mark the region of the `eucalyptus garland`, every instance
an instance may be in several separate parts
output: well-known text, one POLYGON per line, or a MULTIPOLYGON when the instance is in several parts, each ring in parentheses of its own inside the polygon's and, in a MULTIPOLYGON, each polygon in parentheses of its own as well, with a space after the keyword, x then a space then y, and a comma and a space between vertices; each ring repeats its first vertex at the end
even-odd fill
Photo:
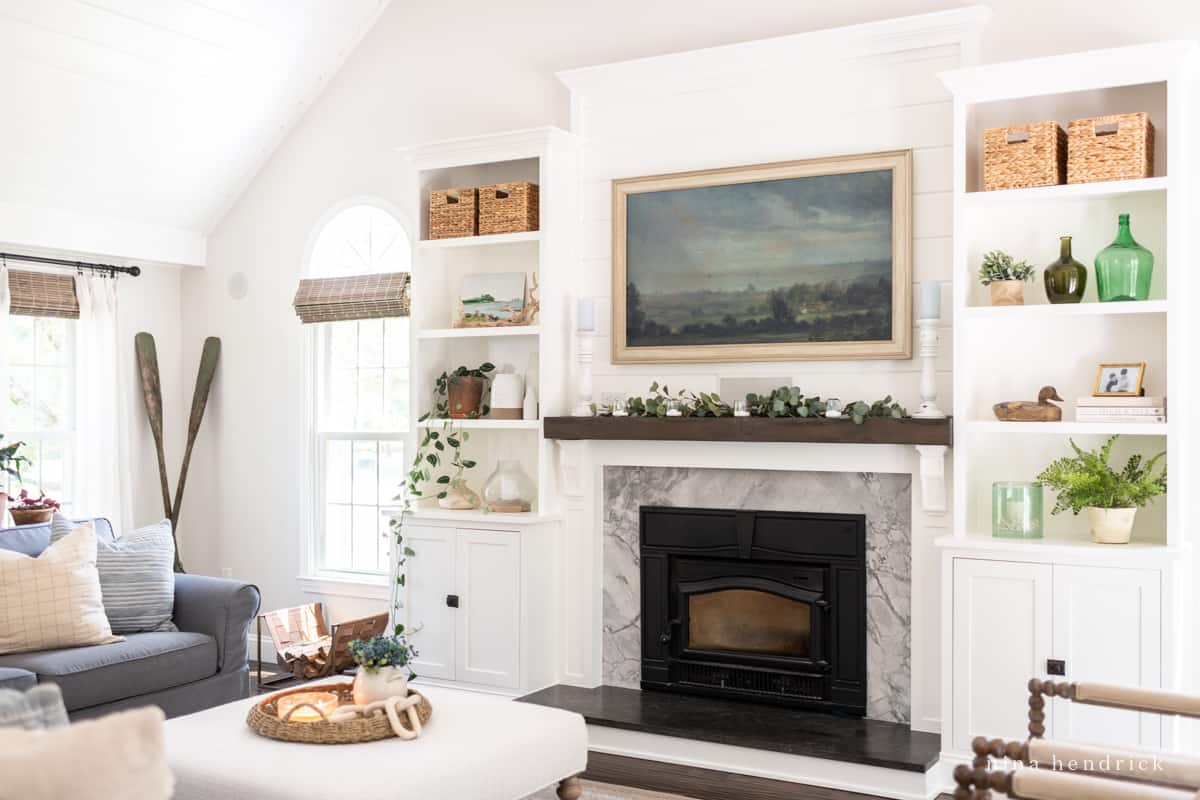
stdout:
MULTIPOLYGON (((734 408, 715 393, 696 393, 685 389, 673 394, 667 386, 653 382, 646 397, 630 397, 624 402, 628 416, 647 417, 665 417, 672 404, 677 402, 681 417, 734 417, 734 408)), ((797 386, 781 386, 766 394, 748 394, 745 399, 747 412, 753 417, 824 418, 829 408, 829 399, 823 399, 819 396, 805 396, 797 386)), ((854 400, 842 404, 841 415, 860 425, 868 418, 902 419, 908 417, 907 410, 889 396, 872 402, 854 400)), ((604 406, 595 410, 601 415, 612 415, 612 406, 604 406)))

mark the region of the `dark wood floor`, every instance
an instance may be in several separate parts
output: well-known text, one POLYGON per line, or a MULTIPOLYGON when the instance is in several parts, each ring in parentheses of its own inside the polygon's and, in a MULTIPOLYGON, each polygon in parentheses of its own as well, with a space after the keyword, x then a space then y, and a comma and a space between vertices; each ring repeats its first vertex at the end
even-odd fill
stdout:
MULTIPOLYGON (((684 796, 698 800, 815 800, 883 800, 872 795, 797 784, 788 782, 601 753, 589 752, 588 768, 584 775, 586 779, 615 785, 684 796)), ((941 795, 937 800, 951 800, 950 795, 941 795)))

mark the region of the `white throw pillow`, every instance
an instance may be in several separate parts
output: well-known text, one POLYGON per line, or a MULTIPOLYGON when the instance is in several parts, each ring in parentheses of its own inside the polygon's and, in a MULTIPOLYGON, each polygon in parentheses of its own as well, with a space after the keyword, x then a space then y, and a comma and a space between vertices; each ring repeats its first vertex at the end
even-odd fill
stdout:
POLYGON ((151 706, 122 712, 45 731, 0 730, 0 800, 170 800, 174 789, 174 778, 167 763, 163 739, 164 714, 159 708, 151 706))
POLYGON ((37 558, 0 548, 0 654, 43 650, 123 641, 123 637, 114 636, 104 609, 97 565, 97 543, 94 528, 87 524, 47 547, 37 558))

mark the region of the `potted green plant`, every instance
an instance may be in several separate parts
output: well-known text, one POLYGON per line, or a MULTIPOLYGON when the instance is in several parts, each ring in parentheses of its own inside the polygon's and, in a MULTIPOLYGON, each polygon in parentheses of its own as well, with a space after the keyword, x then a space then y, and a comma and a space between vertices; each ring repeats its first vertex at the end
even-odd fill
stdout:
POLYGON ((992 306, 1024 305, 1023 288, 1024 282, 1030 280, 1035 270, 1026 261, 1015 261, 1012 256, 1003 251, 993 250, 985 253, 978 275, 981 284, 990 288, 992 306))
MULTIPOLYGON (((10 479, 21 480, 20 469, 30 466, 30 461, 25 457, 19 454, 19 450, 26 445, 23 441, 19 441, 12 444, 0 447, 0 470, 10 479)), ((7 483, 4 490, 0 491, 0 509, 6 507, 8 502, 7 483)), ((4 434, 0 434, 0 441, 4 438, 4 434)))
POLYGON ((435 409, 435 416, 457 419, 474 419, 487 415, 489 408, 482 402, 489 375, 496 370, 493 364, 486 362, 475 368, 460 366, 451 372, 444 372, 438 377, 435 388, 438 399, 435 409))
POLYGON ((353 684, 353 698, 356 705, 364 705, 396 696, 408 696, 407 682, 416 676, 408 666, 418 654, 408 641, 401 625, 395 635, 387 636, 376 635, 366 640, 352 640, 348 646, 352 658, 358 667, 353 684))
POLYGON ((1045 468, 1038 476, 1039 481, 1058 492, 1052 515, 1068 510, 1077 515, 1083 510, 1087 511, 1092 540, 1099 543, 1123 544, 1129 542, 1137 509, 1167 491, 1167 467, 1158 465, 1165 452, 1146 460, 1141 455, 1133 454, 1119 472, 1108 465, 1111 451, 1118 436, 1114 435, 1097 451, 1085 451, 1070 440, 1075 456, 1058 459, 1045 468))
POLYGON ((9 511, 16 525, 44 524, 49 521, 53 515, 60 507, 60 503, 50 498, 43 492, 36 498, 32 497, 26 489, 21 489, 18 497, 10 499, 9 511))

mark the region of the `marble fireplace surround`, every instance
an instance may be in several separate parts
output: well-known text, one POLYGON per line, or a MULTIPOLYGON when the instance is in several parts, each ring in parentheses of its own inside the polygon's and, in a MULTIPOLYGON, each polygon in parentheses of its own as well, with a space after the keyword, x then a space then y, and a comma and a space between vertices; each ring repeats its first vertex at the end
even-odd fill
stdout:
POLYGON ((603 564, 602 651, 602 683, 638 689, 640 678, 640 616, 639 509, 642 505, 863 514, 866 518, 868 701, 868 718, 909 724, 911 712, 912 475, 904 474, 630 466, 615 465, 603 467, 602 560, 603 564))

